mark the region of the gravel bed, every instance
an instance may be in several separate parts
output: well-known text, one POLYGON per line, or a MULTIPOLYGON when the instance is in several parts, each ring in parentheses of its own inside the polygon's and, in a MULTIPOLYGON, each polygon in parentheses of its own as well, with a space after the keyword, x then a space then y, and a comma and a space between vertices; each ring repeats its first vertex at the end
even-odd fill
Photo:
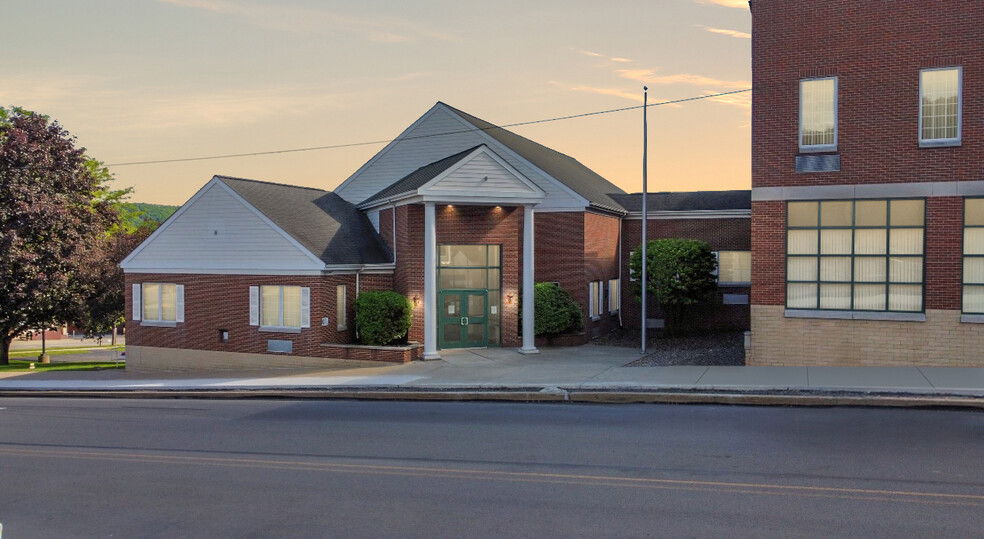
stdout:
MULTIPOLYGON (((744 332, 722 332, 676 337, 647 338, 647 350, 652 353, 626 365, 628 367, 676 366, 684 365, 697 366, 745 366, 744 332)), ((638 347, 640 342, 640 335, 638 331, 629 331, 621 330, 595 340, 593 344, 613 346, 638 347)))

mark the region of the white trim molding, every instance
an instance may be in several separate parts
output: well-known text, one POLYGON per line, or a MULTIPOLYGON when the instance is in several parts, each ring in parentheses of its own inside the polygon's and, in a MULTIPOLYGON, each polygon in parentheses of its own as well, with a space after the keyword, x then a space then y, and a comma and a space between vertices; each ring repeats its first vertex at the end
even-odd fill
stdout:
POLYGON ((971 181, 952 181, 897 183, 857 184, 822 186, 766 187, 757 187, 752 189, 751 198, 753 202, 803 200, 858 199, 936 197, 984 196, 984 180, 973 180, 971 181))

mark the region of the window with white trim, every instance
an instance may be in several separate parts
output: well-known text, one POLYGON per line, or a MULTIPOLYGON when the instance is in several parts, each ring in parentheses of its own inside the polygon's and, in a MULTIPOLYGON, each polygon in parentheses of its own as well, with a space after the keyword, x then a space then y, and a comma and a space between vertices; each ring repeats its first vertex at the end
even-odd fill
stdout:
POLYGON ((967 198, 964 203, 963 269, 962 312, 968 314, 984 314, 984 198, 967 198))
POLYGON ((958 145, 961 139, 961 97, 962 69, 958 67, 924 69, 920 71, 919 136, 919 144, 923 146, 958 145))
POLYGON ((183 285, 177 285, 173 283, 144 283, 134 287, 135 296, 134 301, 135 312, 139 306, 138 316, 134 319, 152 323, 156 322, 167 323, 183 322, 183 285))
POLYGON ((792 309, 849 310, 864 311, 923 312, 923 298, 925 199, 882 199, 878 200, 840 200, 787 202, 787 274, 786 307, 792 309))
POLYGON ((603 308, 603 290, 601 281, 593 281, 589 283, 589 316, 593 319, 599 318, 603 308))
POLYGON ((822 151, 835 151, 837 144, 837 92, 838 80, 836 76, 826 78, 800 80, 800 109, 799 144, 800 150, 805 152, 822 151))
POLYGON ((609 293, 608 302, 608 309, 610 313, 615 313, 619 311, 620 307, 620 298, 619 279, 610 279, 608 282, 609 293))
POLYGON ((719 284, 747 284, 751 282, 751 251, 718 251, 716 255, 718 262, 717 276, 719 284))
POLYGON ((346 285, 341 284, 336 286, 336 313, 337 329, 340 331, 347 329, 346 291, 346 285))
POLYGON ((260 287, 260 310, 261 316, 260 325, 268 327, 301 328, 301 286, 277 286, 265 285, 260 287))

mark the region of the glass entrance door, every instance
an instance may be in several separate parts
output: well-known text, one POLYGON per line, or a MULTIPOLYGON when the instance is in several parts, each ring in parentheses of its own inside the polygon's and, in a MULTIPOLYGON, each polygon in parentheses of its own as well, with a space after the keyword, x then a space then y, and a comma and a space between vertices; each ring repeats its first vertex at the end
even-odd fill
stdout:
POLYGON ((488 346, 488 324, 487 313, 488 292, 484 290, 443 290, 440 294, 439 303, 441 310, 439 318, 439 347, 444 348, 483 347, 488 346))

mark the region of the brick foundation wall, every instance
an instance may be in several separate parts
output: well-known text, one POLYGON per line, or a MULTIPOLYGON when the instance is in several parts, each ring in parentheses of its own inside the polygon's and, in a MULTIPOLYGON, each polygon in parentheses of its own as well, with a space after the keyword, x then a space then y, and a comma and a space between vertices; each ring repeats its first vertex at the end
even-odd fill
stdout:
MULTIPOLYGON (((746 251, 751 250, 751 221, 747 218, 728 218, 708 219, 683 218, 679 219, 650 219, 647 225, 647 239, 680 238, 698 239, 707 242, 713 251, 727 250, 746 251)), ((641 306, 633 291, 634 283, 629 280, 629 258, 631 251, 641 246, 641 219, 624 219, 622 226, 622 270, 621 275, 623 291, 622 306, 622 322, 625 327, 639 329, 641 322, 641 306)), ((723 294, 750 294, 749 287, 729 287, 718 289, 714 307, 706 309, 702 314, 702 325, 711 330, 737 330, 750 328, 749 305, 723 305, 723 294)), ((655 301, 650 297, 646 315, 651 318, 662 317, 655 301)), ((753 252, 753 279, 755 257, 753 252)))
POLYGON ((753 305, 751 311, 754 330, 751 340, 751 348, 746 358, 746 364, 761 366, 879 366, 984 367, 984 324, 960 323, 960 312, 952 310, 926 310, 926 322, 906 322, 785 318, 783 306, 753 305))

